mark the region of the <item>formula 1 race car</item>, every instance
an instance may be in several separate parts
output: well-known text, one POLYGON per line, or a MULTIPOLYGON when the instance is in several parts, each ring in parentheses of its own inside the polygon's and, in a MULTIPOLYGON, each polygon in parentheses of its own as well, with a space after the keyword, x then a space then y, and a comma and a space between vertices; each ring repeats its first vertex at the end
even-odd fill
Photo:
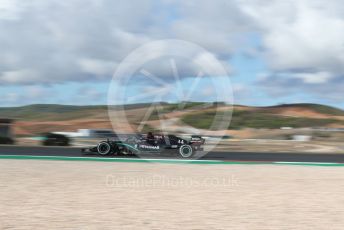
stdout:
POLYGON ((192 136, 190 140, 186 140, 181 138, 174 135, 153 135, 152 133, 148 133, 148 135, 144 136, 134 136, 129 138, 124 141, 116 140, 111 140, 101 141, 97 146, 89 148, 83 149, 82 148, 82 152, 87 153, 96 153, 101 156, 116 155, 139 155, 144 153, 167 154, 165 153, 172 154, 179 156, 183 158, 191 158, 197 151, 201 151, 203 150, 202 146, 205 142, 204 138, 197 136, 192 136))

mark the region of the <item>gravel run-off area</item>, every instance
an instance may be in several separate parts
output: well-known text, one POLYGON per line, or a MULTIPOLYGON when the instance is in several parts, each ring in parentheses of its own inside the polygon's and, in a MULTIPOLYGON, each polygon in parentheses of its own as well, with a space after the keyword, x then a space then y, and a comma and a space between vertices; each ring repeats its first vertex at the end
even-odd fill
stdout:
POLYGON ((0 160, 0 229, 241 229, 344 229, 344 167, 308 166, 267 165, 214 165, 139 163, 50 161, 28 160, 0 160))

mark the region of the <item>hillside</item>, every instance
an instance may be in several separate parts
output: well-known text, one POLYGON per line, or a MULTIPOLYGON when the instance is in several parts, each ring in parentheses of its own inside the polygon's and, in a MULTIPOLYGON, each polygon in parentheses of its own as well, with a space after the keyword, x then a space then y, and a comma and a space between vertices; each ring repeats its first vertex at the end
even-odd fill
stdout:
MULTIPOLYGON (((291 127, 295 128, 312 127, 327 127, 329 126, 344 127, 344 111, 340 109, 324 105, 304 103, 298 104, 286 104, 264 107, 251 107, 238 105, 234 106, 231 123, 229 129, 256 128, 278 129, 282 127, 291 127)), ((215 110, 201 111, 191 114, 187 114, 182 117, 182 121, 197 128, 203 129, 207 129, 211 126, 212 120, 216 112, 215 110)))
MULTIPOLYGON (((55 105, 31 105, 19 107, 7 107, 0 108, 0 117, 12 118, 16 120, 15 127, 16 134, 21 135, 33 135, 37 133, 49 131, 71 131, 81 128, 112 128, 111 124, 108 119, 107 106, 103 105, 91 106, 55 105)), ((344 127, 344 111, 340 109, 324 105, 314 104, 285 104, 276 106, 260 107, 254 107, 239 105, 235 105, 231 124, 229 129, 256 128, 260 128, 277 129, 281 127, 344 127)), ((176 119, 197 128, 206 129, 210 127, 216 109, 229 110, 231 107, 220 103, 214 105, 195 102, 187 102, 183 110, 179 109, 179 104, 160 103, 159 111, 164 119, 176 119)), ((138 127, 150 104, 136 104, 124 106, 130 124, 138 127)), ((155 128, 159 125, 159 117, 156 109, 146 122, 145 126, 155 128)), ((122 129, 126 130, 127 126, 122 129)))
MULTIPOLYGON (((60 121, 67 120, 91 118, 98 117, 107 118, 107 113, 108 105, 82 106, 69 105, 47 104, 33 104, 35 105, 30 105, 18 107, 0 107, 0 117, 10 117, 16 119, 23 120, 60 121)), ((130 105, 126 105, 123 107, 127 110, 142 108, 147 107, 147 104, 132 104, 130 105)))
POLYGON ((267 111, 270 110, 286 110, 290 109, 299 110, 309 110, 322 114, 337 116, 344 116, 344 111, 338 108, 333 107, 325 105, 316 104, 306 103, 299 103, 297 104, 283 104, 274 106, 266 107, 262 107, 260 108, 267 111))
MULTIPOLYGON (((295 128, 312 127, 324 127, 332 125, 344 126, 344 121, 336 118, 323 118, 301 117, 289 116, 274 114, 263 110, 255 111, 240 111, 234 110, 231 122, 230 129, 253 128, 257 128, 278 129, 282 127, 291 127, 295 128)), ((213 111, 209 111, 207 112, 199 112, 192 114, 188 114, 182 117, 182 121, 197 128, 204 129, 209 129, 213 121, 213 118, 217 112, 213 111)))

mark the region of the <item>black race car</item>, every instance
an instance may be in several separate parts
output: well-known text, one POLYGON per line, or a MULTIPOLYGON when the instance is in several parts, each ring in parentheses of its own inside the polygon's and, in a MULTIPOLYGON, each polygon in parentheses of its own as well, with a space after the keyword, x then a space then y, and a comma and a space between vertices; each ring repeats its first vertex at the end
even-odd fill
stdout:
POLYGON ((150 133, 145 136, 133 136, 129 138, 124 141, 116 140, 111 140, 101 141, 97 146, 89 148, 83 149, 82 148, 82 152, 87 153, 96 153, 102 156, 115 155, 139 155, 145 153, 168 154, 172 154, 177 155, 183 158, 190 158, 198 151, 203 151, 202 145, 206 142, 201 136, 192 136, 190 140, 186 140, 181 138, 174 135, 154 135, 150 133))

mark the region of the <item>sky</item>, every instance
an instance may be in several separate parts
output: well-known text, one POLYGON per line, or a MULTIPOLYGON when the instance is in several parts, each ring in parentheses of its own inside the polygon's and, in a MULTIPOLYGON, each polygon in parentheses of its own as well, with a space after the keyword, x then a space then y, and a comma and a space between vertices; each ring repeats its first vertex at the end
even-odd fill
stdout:
MULTIPOLYGON (((42 103, 87 105, 92 104, 106 104, 110 84, 114 74, 125 58, 142 45, 159 40, 176 39, 196 44, 208 51, 223 65, 227 72, 231 82, 227 89, 233 92, 234 103, 259 106, 287 103, 319 103, 344 108, 343 94, 344 78, 344 6, 340 0, 216 0, 210 1, 154 0, 72 0, 68 1, 52 0, 0 0, 0 106, 13 106, 42 103)), ((179 59, 176 63, 183 91, 187 92, 188 88, 197 77, 199 66, 193 66, 191 61, 179 59)), ((168 83, 173 78, 168 58, 146 63, 145 67, 168 83)), ((219 76, 208 74, 199 81, 197 87, 197 94, 192 100, 206 101, 212 99, 212 92, 209 88, 210 81, 214 80, 224 84, 219 76)), ((130 95, 152 91, 155 85, 142 79, 136 71, 130 83, 123 86, 130 95)), ((176 99, 170 94, 163 99, 172 102, 176 99)), ((137 101, 141 103, 152 99, 148 97, 137 101)))

